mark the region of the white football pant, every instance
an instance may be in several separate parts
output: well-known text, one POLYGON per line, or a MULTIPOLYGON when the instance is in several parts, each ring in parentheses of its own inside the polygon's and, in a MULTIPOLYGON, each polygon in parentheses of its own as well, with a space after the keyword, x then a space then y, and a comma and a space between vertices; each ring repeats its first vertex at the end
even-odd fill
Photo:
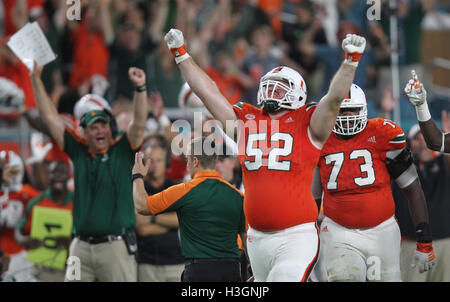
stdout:
POLYGON ((316 266, 316 270, 323 270, 320 272, 316 271, 315 274, 319 279, 318 281, 353 281, 357 282, 374 281, 401 281, 400 268, 400 248, 401 236, 399 227, 394 217, 392 217, 378 225, 372 228, 364 229, 349 229, 338 224, 326 216, 321 224, 320 239, 321 248, 319 260, 320 265, 316 266))
POLYGON ((306 223, 275 232, 261 232, 253 229, 249 226, 247 234, 247 247, 254 278, 254 282, 293 282, 306 281, 311 273, 318 257, 319 247, 319 242, 318 231, 314 223, 306 223))

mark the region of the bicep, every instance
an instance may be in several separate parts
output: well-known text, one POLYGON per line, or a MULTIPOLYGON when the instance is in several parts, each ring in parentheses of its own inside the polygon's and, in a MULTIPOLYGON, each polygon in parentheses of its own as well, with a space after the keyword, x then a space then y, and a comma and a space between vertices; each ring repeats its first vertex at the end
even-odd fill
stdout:
POLYGON ((208 110, 214 117, 217 120, 222 124, 222 128, 226 130, 227 121, 234 121, 238 119, 231 105, 225 97, 218 91, 214 92, 205 95, 202 99, 205 105, 208 110))
POLYGON ((323 146, 331 133, 335 123, 339 110, 339 106, 334 106, 335 102, 324 96, 319 103, 317 107, 311 116, 309 127, 312 135, 315 142, 321 146, 323 146))
POLYGON ((411 185, 414 181, 418 179, 418 174, 415 166, 413 160, 410 150, 406 149, 395 149, 387 152, 386 157, 386 166, 388 171, 390 175, 395 181, 400 188, 403 189, 411 185))
POLYGON ((236 116, 231 105, 226 98, 222 95, 214 81, 196 64, 192 58, 191 58, 178 65, 184 77, 192 90, 202 101, 211 114, 225 126, 227 120, 236 120, 236 116))

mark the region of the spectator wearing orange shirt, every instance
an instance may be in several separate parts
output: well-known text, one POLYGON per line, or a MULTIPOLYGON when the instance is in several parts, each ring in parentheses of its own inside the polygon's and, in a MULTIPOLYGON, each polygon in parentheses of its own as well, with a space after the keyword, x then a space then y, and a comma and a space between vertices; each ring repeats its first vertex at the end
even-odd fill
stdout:
POLYGON ((18 281, 29 281, 33 279, 30 273, 27 269, 30 265, 27 260, 27 253, 25 248, 17 243, 14 236, 15 228, 23 214, 24 209, 30 200, 37 196, 40 192, 35 189, 31 186, 27 184, 22 184, 24 173, 24 168, 22 160, 14 151, 0 151, 0 166, 5 169, 8 167, 17 167, 18 171, 14 176, 10 177, 9 182, 2 183, 0 194, 0 248, 3 252, 11 257, 11 261, 9 267, 8 274, 18 281))
POLYGON ((216 55, 216 62, 215 67, 211 66, 211 65, 205 68, 206 72, 216 84, 221 92, 231 104, 233 104, 241 100, 242 93, 243 89, 241 82, 243 76, 238 68, 235 64, 232 55, 226 52, 221 52, 216 55))
POLYGON ((88 6, 85 11, 81 19, 81 24, 79 24, 71 35, 71 40, 73 44, 72 73, 71 71, 69 84, 72 88, 76 88, 85 83, 90 81, 92 76, 97 75, 101 75, 107 79, 109 54, 105 41, 105 33, 98 16, 98 6, 88 6))
POLYGON ((12 52, 6 45, 6 44, 10 37, 4 37, 0 42, 0 77, 3 77, 15 83, 17 87, 23 90, 25 107, 28 108, 32 108, 36 107, 29 74, 29 70, 12 52))

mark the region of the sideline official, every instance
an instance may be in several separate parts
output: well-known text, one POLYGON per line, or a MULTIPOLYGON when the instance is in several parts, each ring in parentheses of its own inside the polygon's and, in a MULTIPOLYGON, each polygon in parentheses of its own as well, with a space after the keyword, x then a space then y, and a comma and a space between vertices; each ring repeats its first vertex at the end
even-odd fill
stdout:
POLYGON ((150 162, 142 163, 143 153, 136 153, 135 164, 132 171, 133 187, 133 195, 136 211, 142 215, 153 215, 165 212, 176 211, 178 215, 182 254, 186 259, 185 269, 182 276, 182 282, 240 282, 240 274, 239 249, 237 243, 237 235, 240 234, 245 242, 245 218, 243 208, 243 194, 223 179, 215 169, 217 154, 208 155, 204 147, 209 146, 214 148, 214 142, 205 137, 199 137, 191 141, 187 149, 187 168, 192 178, 192 181, 173 186, 157 194, 148 196, 144 187, 143 175, 147 174, 150 162))

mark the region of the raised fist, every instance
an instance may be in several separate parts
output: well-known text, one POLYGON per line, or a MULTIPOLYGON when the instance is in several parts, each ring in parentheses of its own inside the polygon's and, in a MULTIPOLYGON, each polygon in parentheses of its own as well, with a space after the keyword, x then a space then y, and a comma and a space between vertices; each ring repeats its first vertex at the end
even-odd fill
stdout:
POLYGON ((142 86, 146 84, 146 76, 144 71, 138 68, 134 67, 130 67, 128 73, 130 81, 132 82, 135 87, 137 87, 142 86))
POLYGON ((184 43, 184 39, 183 35, 181 31, 177 29, 171 29, 165 36, 164 38, 166 42, 168 47, 172 53, 174 57, 177 64, 178 64, 190 57, 186 50, 184 43))
POLYGON ((180 30, 172 28, 165 36, 164 38, 167 44, 169 49, 175 49, 179 48, 184 45, 184 39, 183 34, 180 30))
POLYGON ((364 37, 354 34, 347 34, 346 38, 342 41, 342 47, 345 53, 346 59, 348 63, 356 63, 355 66, 358 63, 364 51, 366 45, 366 41, 364 37))

